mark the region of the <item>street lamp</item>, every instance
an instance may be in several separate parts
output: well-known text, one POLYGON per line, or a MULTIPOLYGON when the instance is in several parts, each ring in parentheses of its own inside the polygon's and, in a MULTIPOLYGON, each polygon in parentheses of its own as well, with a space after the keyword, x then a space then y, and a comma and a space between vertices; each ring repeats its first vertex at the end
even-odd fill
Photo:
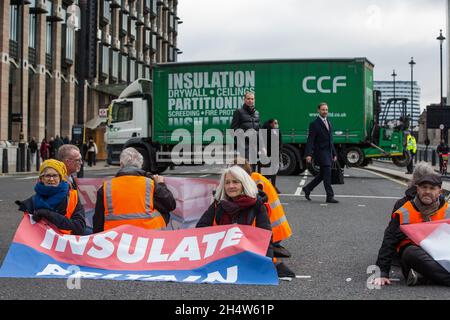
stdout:
POLYGON ((393 78, 393 96, 394 100, 396 98, 395 89, 395 77, 398 75, 395 73, 395 69, 394 69, 392 74, 391 75, 393 78))
POLYGON ((442 29, 440 29, 440 34, 436 39, 440 41, 440 100, 441 107, 443 107, 443 65, 442 52, 442 48, 443 42, 446 38, 442 35, 442 29))
POLYGON ((412 56, 411 58, 411 62, 410 60, 409 64, 411 67, 411 128, 412 128, 414 123, 413 120, 414 116, 413 118, 413 68, 416 63, 414 61, 412 56))

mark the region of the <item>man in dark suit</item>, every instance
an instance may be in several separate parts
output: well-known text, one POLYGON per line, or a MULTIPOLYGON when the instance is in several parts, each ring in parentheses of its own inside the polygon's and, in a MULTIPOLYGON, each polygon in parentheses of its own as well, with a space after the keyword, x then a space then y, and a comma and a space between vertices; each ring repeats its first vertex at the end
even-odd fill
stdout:
POLYGON ((303 189, 307 200, 310 200, 310 194, 315 187, 323 180, 326 193, 326 203, 338 203, 338 201, 334 199, 334 193, 331 184, 331 168, 332 162, 337 160, 336 151, 333 144, 332 128, 331 124, 327 118, 328 112, 328 107, 326 103, 320 103, 318 106, 319 115, 316 120, 310 123, 306 149, 305 152, 306 160, 309 164, 314 156, 315 163, 320 166, 320 173, 308 184, 303 189))

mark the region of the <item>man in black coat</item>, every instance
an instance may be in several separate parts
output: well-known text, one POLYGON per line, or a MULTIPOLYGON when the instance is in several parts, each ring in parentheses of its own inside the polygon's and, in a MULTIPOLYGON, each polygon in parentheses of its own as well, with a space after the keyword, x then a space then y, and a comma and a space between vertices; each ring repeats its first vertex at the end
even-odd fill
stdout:
MULTIPOLYGON (((255 96, 253 92, 246 92, 244 96, 244 103, 243 107, 235 110, 232 120, 231 125, 231 129, 236 130, 241 129, 245 132, 252 129, 255 130, 255 135, 254 139, 258 140, 258 132, 260 128, 260 119, 259 112, 255 108, 255 96)), ((246 138, 245 141, 245 146, 243 146, 245 150, 245 155, 242 156, 248 160, 254 170, 256 165, 257 155, 257 150, 256 146, 250 149, 251 140, 246 138), (250 157, 250 152, 252 153, 252 157, 250 157)), ((241 139, 238 139, 237 142, 238 144, 241 139)))
POLYGON ((308 184, 303 188, 306 199, 311 201, 310 194, 315 187, 323 180, 326 193, 326 203, 338 203, 338 201, 334 199, 334 193, 331 184, 331 168, 332 162, 337 160, 336 151, 333 144, 332 127, 330 122, 327 118, 328 112, 328 105, 325 103, 320 103, 318 106, 319 115, 316 120, 310 123, 306 149, 305 152, 306 160, 309 164, 314 156, 315 163, 320 166, 320 173, 308 184))

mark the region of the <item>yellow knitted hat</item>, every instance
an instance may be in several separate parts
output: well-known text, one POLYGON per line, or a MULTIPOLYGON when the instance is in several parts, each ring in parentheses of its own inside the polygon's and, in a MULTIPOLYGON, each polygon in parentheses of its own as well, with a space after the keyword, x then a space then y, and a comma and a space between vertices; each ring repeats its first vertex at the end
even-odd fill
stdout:
POLYGON ((67 181, 67 170, 65 165, 63 162, 53 159, 50 159, 43 161, 40 167, 39 174, 39 175, 43 175, 42 174, 46 168, 51 168, 57 171, 63 181, 67 181))

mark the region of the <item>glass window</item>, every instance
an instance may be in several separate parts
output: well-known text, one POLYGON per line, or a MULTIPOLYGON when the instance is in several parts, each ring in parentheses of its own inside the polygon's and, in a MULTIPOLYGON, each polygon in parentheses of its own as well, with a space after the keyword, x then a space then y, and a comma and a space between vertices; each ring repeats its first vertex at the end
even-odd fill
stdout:
POLYGON ((131 24, 131 35, 135 37, 136 37, 136 25, 133 21, 131 24))
POLYGON ((18 41, 18 34, 17 30, 18 24, 18 13, 17 6, 10 6, 10 33, 9 31, 10 40, 17 41, 18 41))
POLYGON ((154 15, 157 15, 157 0, 150 0, 152 1, 151 10, 154 15))
POLYGON ((111 119, 111 123, 130 121, 133 119, 133 105, 131 101, 127 101, 129 102, 115 102, 112 107, 111 119))
POLYGON ((108 47, 104 46, 102 46, 102 73, 107 74, 109 74, 109 51, 108 47))
POLYGON ((145 71, 144 76, 146 79, 150 79, 150 67, 145 67, 145 71))
POLYGON ((134 81, 135 79, 135 62, 134 60, 130 60, 130 82, 134 81))
POLYGON ((122 31, 123 29, 126 33, 128 30, 128 15, 126 14, 122 14, 122 31))
POLYGON ((157 49, 157 36, 154 32, 152 35, 151 43, 151 47, 155 52, 157 49))
POLYGON ((150 30, 145 30, 145 45, 150 45, 151 35, 151 34, 150 30))
POLYGON ((52 24, 51 22, 47 22, 46 27, 46 54, 51 54, 52 52, 52 24))
POLYGON ((140 63, 138 63, 138 77, 137 77, 138 79, 143 77, 143 65, 140 63))
POLYGON ((119 52, 117 51, 113 51, 112 54, 112 75, 114 78, 118 78, 118 74, 119 60, 119 52))
POLYGON ((122 55, 121 56, 121 80, 123 81, 127 81, 127 72, 128 68, 127 67, 127 63, 128 61, 126 56, 122 55))
POLYGON ((104 18, 108 20, 109 22, 111 19, 110 5, 109 1, 102 1, 103 5, 103 14, 104 18))
POLYGON ((69 27, 68 29, 67 27, 66 38, 66 59, 74 61, 74 40, 75 34, 74 29, 69 27))
POLYGON ((36 27, 37 19, 35 14, 30 14, 29 19, 29 47, 34 48, 36 48, 36 27))

